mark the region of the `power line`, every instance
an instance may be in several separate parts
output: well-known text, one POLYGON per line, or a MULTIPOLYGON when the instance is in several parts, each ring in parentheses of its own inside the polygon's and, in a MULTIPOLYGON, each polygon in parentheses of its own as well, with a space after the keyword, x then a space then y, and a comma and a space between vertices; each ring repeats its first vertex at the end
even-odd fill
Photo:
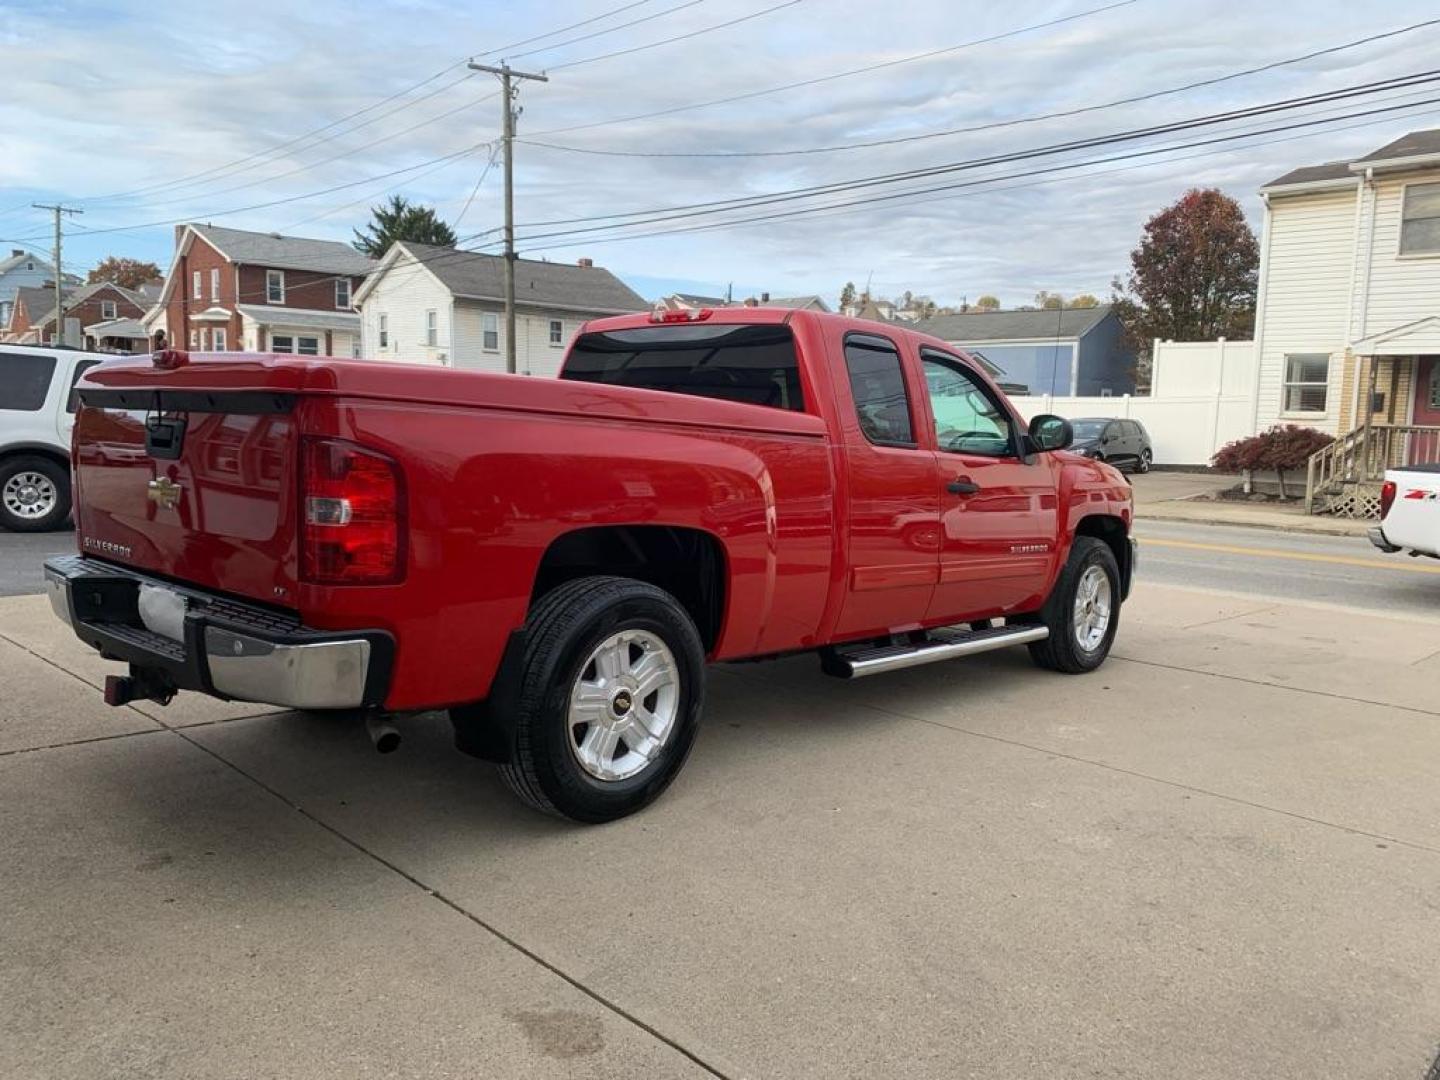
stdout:
MULTIPOLYGON (((1219 113, 1207 114, 1189 119, 973 159, 786 190, 755 196, 739 197, 651 209, 529 223, 529 226, 580 224, 624 218, 646 218, 649 222, 628 222, 639 224, 722 212, 865 187, 877 186, 943 174, 1129 141, 1278 112, 1435 81, 1440 75, 1440 68, 1398 77, 1219 113)), ((571 233, 594 232, 618 226, 613 225, 565 231, 571 233)), ((537 234, 528 239, 543 238, 551 234, 537 234)))
POLYGON ((831 74, 718 99, 627 116, 540 131, 535 135, 542 136, 585 130, 648 119, 719 105, 726 104, 815 85, 911 63, 1014 37, 1063 24, 1131 5, 1139 0, 1120 0, 1098 7, 946 47, 831 74))
POLYGON ((390 142, 496 97, 499 93, 491 92, 469 100, 459 105, 395 132, 388 133, 361 145, 320 160, 300 165, 285 172, 197 195, 186 195, 170 199, 147 201, 149 206, 163 206, 189 202, 197 197, 210 198, 263 185, 274 183, 354 155, 378 145, 390 142))
MULTIPOLYGON (((1175 145, 1134 151, 1086 161, 1065 163, 998 176, 866 197, 859 199, 718 222, 599 238, 587 237, 583 242, 589 245, 673 235, 713 231, 894 201, 922 195, 977 187, 1009 179, 1023 179, 1050 173, 1065 172, 1093 165, 1170 153, 1179 150, 1202 147, 1333 122, 1385 114, 1440 103, 1440 96, 1421 100, 1386 106, 1340 116, 1296 122, 1263 129, 1227 134, 1175 145)), ((574 245, 575 239, 563 239, 551 244, 528 248, 532 251, 543 251, 574 245)), ((555 233, 555 237, 567 237, 566 233, 555 233)), ((1003 187, 986 190, 1008 190, 1003 187)), ((1032 186, 1027 183, 1012 187, 1032 186)))
POLYGON ((755 158, 811 155, 895 145, 1007 128, 1061 118, 1065 118, 1142 102, 1227 82, 1362 46, 1440 24, 1437 18, 1239 71, 1098 104, 1087 105, 1053 112, 917 134, 826 146, 766 151, 623 151, 571 146, 520 139, 527 144, 552 150, 601 156, 651 158, 755 158))
MULTIPOLYGON (((220 217, 302 201, 421 169, 426 166, 464 157, 490 145, 482 142, 455 152, 384 173, 314 191, 240 207, 234 207, 212 213, 209 217, 220 217)), ((93 234, 121 232, 185 223, 191 221, 193 217, 175 218, 129 225, 111 226, 88 230, 93 234)))
POLYGON ((452 229, 458 226, 470 208, 484 181, 497 160, 498 146, 492 148, 488 161, 477 178, 476 182, 459 213, 451 224, 452 229))
POLYGON ((547 71, 557 71, 635 53, 689 39, 740 24, 797 4, 803 0, 784 0, 782 2, 752 13, 740 17, 658 41, 567 62, 549 67, 547 71))
MULTIPOLYGON (((651 2, 653 0, 636 0, 621 6, 561 28, 510 43, 506 45, 475 54, 472 58, 505 54, 511 49, 595 23, 609 17, 651 2)), ((663 12, 650 17, 657 18, 663 12)), ((512 60, 519 56, 511 56, 512 60)))
POLYGON ((663 17, 668 14, 698 5, 705 0, 685 0, 685 2, 641 18, 560 42, 553 43, 520 53, 508 56, 508 60, 516 60, 539 53, 550 51, 583 41, 608 34, 663 17))

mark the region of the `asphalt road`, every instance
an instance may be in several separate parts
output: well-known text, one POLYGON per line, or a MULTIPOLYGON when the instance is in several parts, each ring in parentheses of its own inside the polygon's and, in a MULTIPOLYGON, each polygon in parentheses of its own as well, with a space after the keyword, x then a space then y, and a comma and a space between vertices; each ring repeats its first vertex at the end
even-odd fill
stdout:
POLYGON ((1135 528, 1141 545, 1139 583, 1222 590, 1247 596, 1336 605, 1380 612, 1431 616, 1440 614, 1440 562, 1378 551, 1364 538, 1303 535, 1251 528, 1142 521, 1135 528))

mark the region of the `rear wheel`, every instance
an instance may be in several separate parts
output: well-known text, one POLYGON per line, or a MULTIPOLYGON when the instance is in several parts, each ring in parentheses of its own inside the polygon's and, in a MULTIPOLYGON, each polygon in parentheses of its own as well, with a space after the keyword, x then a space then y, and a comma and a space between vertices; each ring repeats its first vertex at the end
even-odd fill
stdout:
POLYGON ((1099 667, 1108 655, 1117 630, 1121 595, 1119 568, 1113 553, 1107 544, 1095 537, 1076 537, 1065 567, 1038 618, 1050 631, 1045 640, 1028 645, 1031 657, 1038 666, 1066 673, 1083 673, 1099 667))
POLYGON ((1151 449, 1147 448, 1142 451, 1138 461, 1137 468, 1138 473, 1144 474, 1150 471, 1153 459, 1153 455, 1151 449))
POLYGON ((537 601, 526 623, 526 647, 521 659, 519 708, 511 759, 500 770, 515 794, 539 810, 585 822, 604 822, 630 814, 657 798, 682 767, 697 733, 704 688, 704 649, 691 618, 669 593, 634 579, 596 576, 563 583, 537 601))
POLYGON ((55 530, 62 526, 70 511, 71 499, 68 469, 43 456, 22 454, 0 461, 0 526, 16 532, 38 532, 55 530))

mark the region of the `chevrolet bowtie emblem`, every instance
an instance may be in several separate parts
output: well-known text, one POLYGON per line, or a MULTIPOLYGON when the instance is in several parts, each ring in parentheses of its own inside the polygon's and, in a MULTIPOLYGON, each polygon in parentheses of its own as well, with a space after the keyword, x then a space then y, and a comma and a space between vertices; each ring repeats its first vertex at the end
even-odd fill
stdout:
POLYGON ((174 509, 179 503, 183 488, 165 476, 150 481, 147 486, 147 498, 152 502, 165 509, 174 509))

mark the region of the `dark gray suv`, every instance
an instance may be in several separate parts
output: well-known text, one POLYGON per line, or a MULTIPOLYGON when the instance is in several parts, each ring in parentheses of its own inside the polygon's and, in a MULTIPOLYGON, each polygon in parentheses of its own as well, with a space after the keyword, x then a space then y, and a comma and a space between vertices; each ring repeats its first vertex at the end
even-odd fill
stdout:
POLYGON ((1130 469, 1140 473, 1148 472, 1153 462, 1153 451, 1150 437, 1141 423, 1135 420, 1110 418, 1080 418, 1071 421, 1074 433, 1073 451, 1094 459, 1104 461, 1120 469, 1130 469))

